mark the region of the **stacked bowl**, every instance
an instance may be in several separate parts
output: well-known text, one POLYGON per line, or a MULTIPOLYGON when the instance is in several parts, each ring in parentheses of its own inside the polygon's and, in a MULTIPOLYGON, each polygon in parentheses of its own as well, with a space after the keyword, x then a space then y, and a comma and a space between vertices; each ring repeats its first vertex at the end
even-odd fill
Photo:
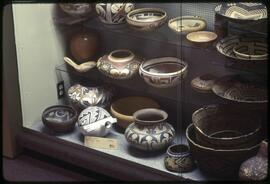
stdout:
POLYGON ((225 177, 236 178, 238 175, 239 167, 243 161, 256 154, 260 144, 261 136, 261 122, 262 120, 259 113, 254 111, 244 110, 235 105, 210 105, 193 112, 192 119, 193 123, 189 125, 186 131, 186 136, 193 156, 197 162, 200 169, 205 172, 220 177, 225 177))

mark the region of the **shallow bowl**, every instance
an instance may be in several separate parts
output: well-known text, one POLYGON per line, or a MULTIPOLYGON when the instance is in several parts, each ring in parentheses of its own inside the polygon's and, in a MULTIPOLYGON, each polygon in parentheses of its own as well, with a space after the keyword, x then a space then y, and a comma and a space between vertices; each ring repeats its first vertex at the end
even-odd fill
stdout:
POLYGON ((164 57, 160 58, 157 58, 144 61, 140 66, 139 71, 140 77, 144 78, 145 82, 154 87, 161 88, 173 87, 179 84, 187 74, 187 70, 188 64, 180 59, 179 58, 171 57, 164 57))
POLYGON ((149 108, 160 108, 160 105, 152 99, 145 97, 133 96, 135 97, 127 97, 119 99, 111 104, 110 111, 112 115, 116 118, 117 118, 117 123, 121 128, 126 129, 126 127, 130 124, 134 122, 133 114, 137 111, 142 109, 149 108))
POLYGON ((190 41, 196 43, 206 43, 211 42, 215 40, 216 40, 217 36, 217 34, 213 32, 207 31, 195 31, 197 32, 192 32, 188 34, 187 34, 186 38, 190 41))
POLYGON ((239 42, 233 49, 234 54, 239 58, 251 60, 267 60, 268 55, 267 52, 267 45, 266 43, 254 42, 239 42))

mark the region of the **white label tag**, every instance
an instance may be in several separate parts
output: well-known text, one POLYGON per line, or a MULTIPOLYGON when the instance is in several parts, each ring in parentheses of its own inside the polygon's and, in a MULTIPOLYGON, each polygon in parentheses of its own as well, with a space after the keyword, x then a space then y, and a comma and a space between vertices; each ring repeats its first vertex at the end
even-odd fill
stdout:
POLYGON ((89 136, 85 136, 84 139, 84 145, 88 147, 96 148, 107 149, 118 149, 118 144, 117 139, 105 138, 89 136))

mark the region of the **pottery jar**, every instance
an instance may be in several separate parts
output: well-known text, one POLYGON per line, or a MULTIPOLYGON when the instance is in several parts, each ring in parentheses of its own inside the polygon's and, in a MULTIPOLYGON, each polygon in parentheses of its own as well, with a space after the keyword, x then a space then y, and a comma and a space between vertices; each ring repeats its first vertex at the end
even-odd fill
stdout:
POLYGON ((175 130, 170 124, 166 122, 168 116, 166 112, 162 110, 151 108, 148 108, 136 111, 133 115, 135 122, 131 124, 126 128, 125 133, 125 137, 128 143, 132 146, 139 149, 144 150, 157 150, 162 149, 168 146, 173 140, 175 136, 175 130))
POLYGON ((100 21, 106 24, 118 24, 125 23, 126 19, 126 15, 132 10, 134 9, 134 4, 132 3, 97 3, 96 6, 96 11, 99 17, 100 21))
POLYGON ((78 126, 80 130, 83 135, 94 136, 102 137, 107 135, 110 131, 113 123, 116 123, 116 118, 114 118, 104 109, 103 108, 94 106, 95 107, 89 107, 83 110, 80 114, 78 118, 78 126))
POLYGON ((113 51, 108 55, 106 55, 100 58, 97 62, 97 67, 102 73, 111 78, 116 79, 128 79, 134 76, 138 71, 142 59, 141 59, 134 55, 134 53, 129 50, 121 49, 122 50, 117 50, 113 51))
POLYGON ((75 59, 76 64, 80 64, 87 61, 93 60, 95 58, 93 58, 96 54, 99 48, 99 45, 100 41, 98 33, 95 31, 87 29, 81 29, 80 31, 76 32, 71 36, 70 43, 70 50, 72 55, 75 59))
POLYGON ((262 141, 260 148, 256 156, 250 158, 241 164, 239 172, 239 179, 242 180, 252 180, 256 181, 260 180, 264 180, 267 178, 268 172, 267 174, 268 166, 268 144, 266 141, 262 141))
POLYGON ((177 145, 171 145, 167 150, 167 155, 166 155, 164 160, 164 164, 167 170, 174 172, 188 172, 193 170, 195 165, 194 161, 189 150, 189 148, 187 145, 179 144, 177 145))

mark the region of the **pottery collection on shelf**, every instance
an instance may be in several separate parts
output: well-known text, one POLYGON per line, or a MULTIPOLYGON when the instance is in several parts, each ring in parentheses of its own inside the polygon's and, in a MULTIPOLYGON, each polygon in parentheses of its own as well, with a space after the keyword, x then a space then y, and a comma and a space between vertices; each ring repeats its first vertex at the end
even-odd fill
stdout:
POLYGON ((125 137, 127 141, 131 146, 141 150, 145 150, 149 151, 158 150, 162 149, 168 146, 173 140, 175 136, 175 132, 174 128, 170 124, 166 122, 168 116, 166 112, 162 110, 150 108, 143 109, 136 111, 133 115, 135 121, 126 128, 125 133, 125 137))
POLYGON ((95 7, 100 20, 102 22, 106 24, 110 24, 115 25, 125 23, 127 14, 134 9, 134 4, 132 3, 97 3, 95 7))
MULTIPOLYGON (((89 87, 76 83, 68 89, 67 97, 71 105, 57 105, 49 107, 43 111, 42 118, 43 125, 54 132, 67 133, 75 129, 76 121, 79 130, 83 136, 110 137, 113 131, 117 131, 117 125, 121 129, 127 145, 134 149, 146 154, 161 151, 164 155, 164 167, 170 172, 182 173, 191 172, 197 167, 204 173, 217 177, 224 178, 228 177, 243 180, 263 180, 267 177, 268 143, 264 140, 262 135, 264 119, 259 112, 241 108, 245 105, 256 105, 267 104, 268 98, 265 81, 244 75, 227 75, 219 77, 209 73, 197 75, 191 80, 187 75, 192 65, 186 57, 160 57, 149 59, 142 58, 128 49, 118 49, 100 57, 99 51, 105 52, 107 48, 101 48, 101 40, 98 32, 84 28, 73 33, 69 40, 69 49, 71 56, 64 57, 64 61, 80 76, 87 78, 89 74, 97 72, 99 76, 93 80, 101 78, 104 84, 89 87), (165 103, 161 101, 156 101, 158 97, 145 97, 144 94, 152 90, 166 91, 173 87, 178 87, 187 80, 198 95, 212 95, 218 99, 234 103, 208 105, 198 109, 191 114, 192 123, 185 129, 185 136, 187 140, 185 144, 174 142, 176 135, 175 126, 179 128, 177 120, 174 125, 167 122, 168 114, 172 113, 169 108, 162 110, 165 103), (137 73, 139 81, 148 85, 143 86, 141 94, 137 94, 134 86, 135 96, 125 96, 125 87, 119 85, 119 94, 115 95, 107 85, 111 80, 113 84, 129 82, 137 79, 137 73)), ((247 34, 235 35, 219 38, 215 32, 209 31, 204 31, 207 27, 207 21, 201 16, 186 16, 176 17, 169 20, 167 12, 159 8, 141 8, 135 9, 135 3, 96 3, 95 5, 87 3, 60 3, 59 7, 67 14, 73 17, 84 17, 96 11, 99 20, 106 25, 118 25, 127 23, 128 30, 134 29, 137 34, 155 34, 161 26, 168 22, 168 30, 175 36, 185 36, 188 44, 204 44, 218 42, 215 46, 217 53, 239 62, 260 62, 268 59, 266 38, 262 37, 252 37, 247 34), (179 35, 173 34, 172 30, 179 35)), ((267 14, 265 6, 259 3, 222 3, 215 8, 215 13, 233 22, 242 23, 267 19, 267 14)), ((164 29, 160 29, 161 34, 164 29)))

